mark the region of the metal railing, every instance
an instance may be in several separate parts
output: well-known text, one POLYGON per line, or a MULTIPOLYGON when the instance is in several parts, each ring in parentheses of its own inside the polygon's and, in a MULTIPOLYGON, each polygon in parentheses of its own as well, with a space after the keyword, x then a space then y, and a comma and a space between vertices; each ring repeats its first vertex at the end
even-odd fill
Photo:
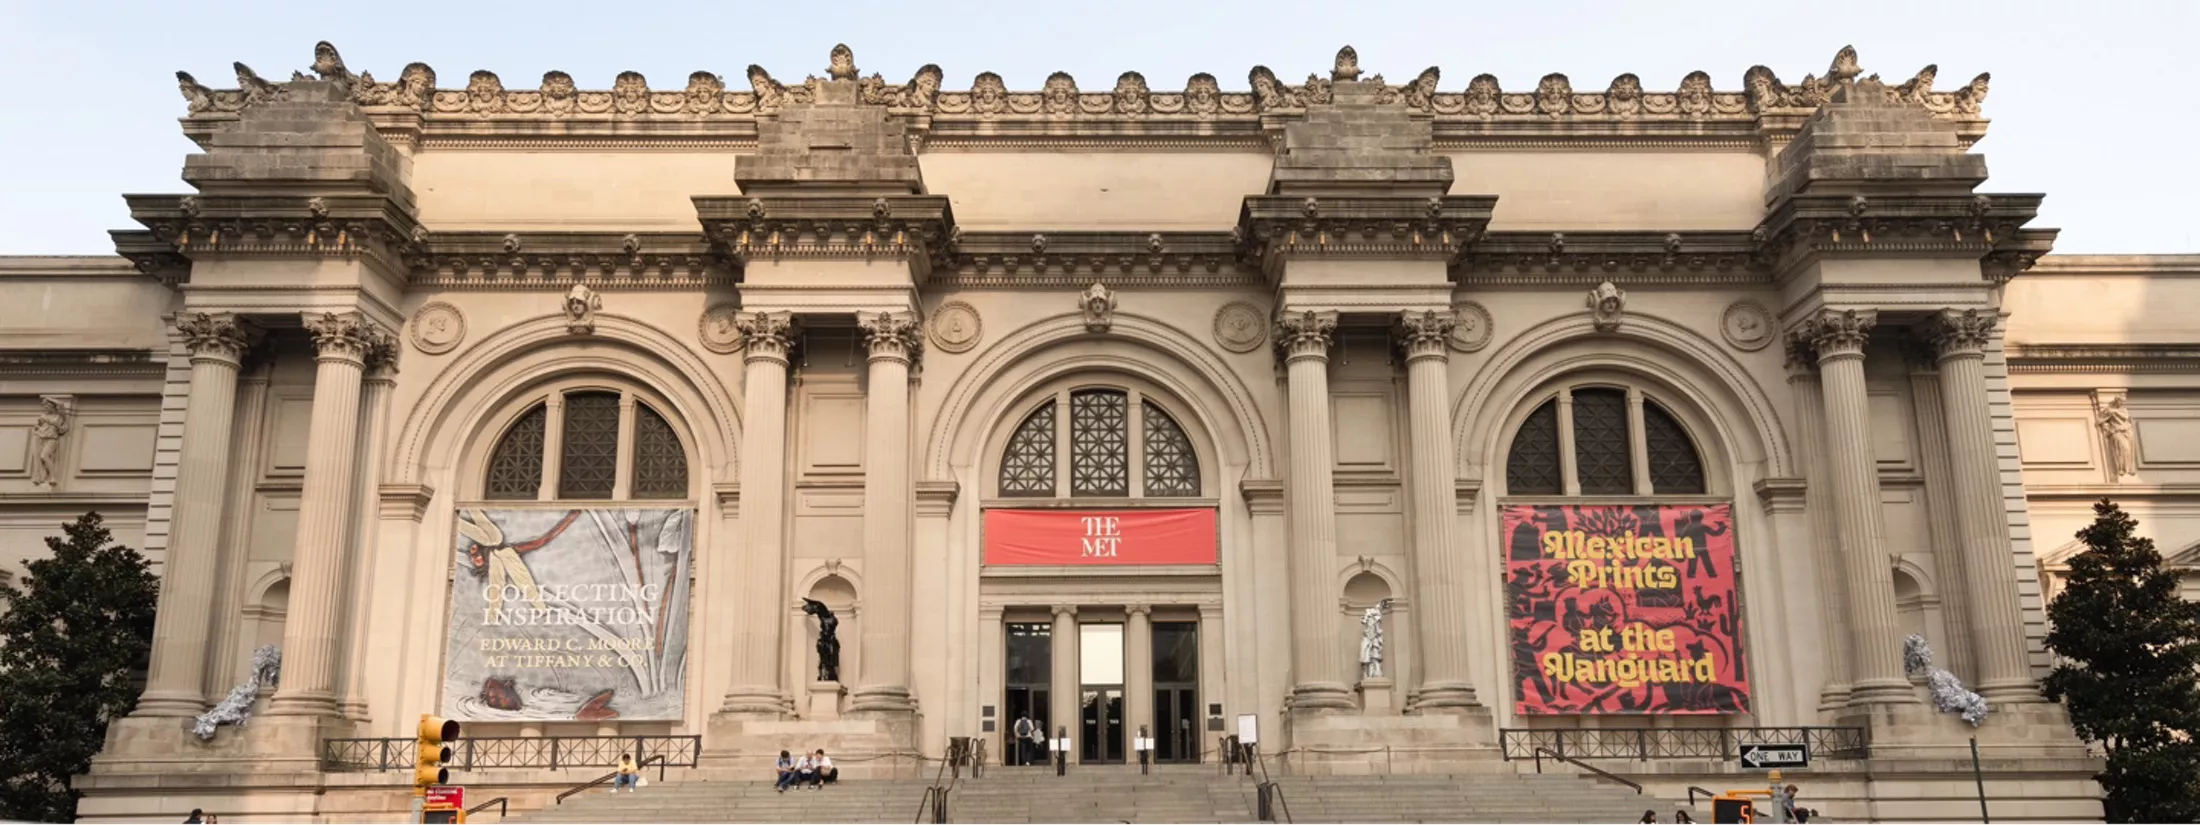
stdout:
MULTIPOLYGON (((672 767, 696 768, 701 749, 701 736, 685 736, 535 737, 499 737, 463 738, 451 744, 455 755, 445 766, 457 771, 502 768, 589 768, 615 765, 620 755, 632 755, 643 761, 656 760, 672 767)), ((412 771, 416 741, 410 738, 323 739, 321 757, 323 770, 334 772, 412 771)))
POLYGON ((1687 788, 1689 804, 1690 808, 1696 806, 1696 800, 1699 795, 1709 798, 1716 798, 1718 793, 1692 785, 1687 788))
POLYGON ((465 814, 469 817, 493 806, 498 808, 500 819, 508 818, 508 799, 504 797, 496 797, 469 808, 465 810, 465 814))
POLYGON ((1572 758, 1538 746, 1533 753, 1537 773, 1543 773, 1543 759, 1547 756, 1564 763, 1583 769, 1603 778, 1629 787, 1639 794, 1645 793, 1641 784, 1572 758))
MULTIPOLYGON (((579 784, 559 794, 553 803, 561 805, 567 798, 584 792, 611 780, 619 773, 615 770, 583 783, 579 784)), ((663 782, 665 773, 666 761, 662 755, 644 758, 637 764, 637 773, 646 768, 652 763, 656 763, 660 773, 659 783, 663 782)))
POLYGON ((1537 749, 1545 749, 1560 757, 1588 759, 1735 759, 1742 744, 1807 745, 1814 757, 1833 759, 1867 759, 1870 745, 1864 727, 1805 726, 1799 727, 1697 728, 1501 729, 1502 758, 1509 760, 1534 758, 1537 749))

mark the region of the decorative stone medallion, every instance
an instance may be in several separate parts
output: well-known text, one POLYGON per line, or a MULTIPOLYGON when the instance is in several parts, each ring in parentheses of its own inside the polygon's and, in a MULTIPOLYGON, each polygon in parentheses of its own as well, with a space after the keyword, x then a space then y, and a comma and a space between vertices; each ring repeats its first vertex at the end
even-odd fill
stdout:
POLYGON ((427 355, 440 355, 455 349, 465 338, 465 320, 457 307, 441 302, 432 302, 419 309, 411 320, 410 339, 415 348, 427 355))
POLYGON ((951 301, 940 306, 932 315, 929 326, 929 335, 935 347, 948 353, 959 353, 967 351, 976 346, 982 335, 982 322, 976 310, 968 304, 960 301, 951 301))
POLYGON ((1457 315, 1448 343, 1455 350, 1461 352, 1474 352, 1486 347, 1491 340, 1493 333, 1492 318, 1485 308, 1473 301, 1462 301, 1454 304, 1453 308, 1457 315))
POLYGON ((1753 301, 1743 300, 1732 304, 1724 311, 1721 322, 1721 331, 1726 341, 1735 348, 1744 351, 1757 351, 1768 345, 1774 337, 1773 323, 1770 313, 1761 305, 1753 301))
POLYGON ((721 304, 710 307, 699 318, 699 340, 706 350, 719 354, 729 354, 740 350, 744 344, 741 332, 736 323, 737 309, 733 304, 721 304))
POLYGON ((1215 315, 1213 333, 1218 345, 1231 352, 1238 353, 1250 352, 1260 347, 1266 338, 1268 325, 1264 315, 1256 306, 1243 302, 1230 302, 1221 307, 1215 315))

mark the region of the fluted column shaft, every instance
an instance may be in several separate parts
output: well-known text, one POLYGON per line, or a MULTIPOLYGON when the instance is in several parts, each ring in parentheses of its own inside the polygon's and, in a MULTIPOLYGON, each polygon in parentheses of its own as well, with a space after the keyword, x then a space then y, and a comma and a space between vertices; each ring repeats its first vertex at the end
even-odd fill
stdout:
POLYGON ((1965 587, 1957 585, 1967 581, 1963 568, 1963 542, 1949 449, 1944 440, 1933 436, 1948 433, 1936 356, 1927 346, 1921 359, 1917 347, 1911 347, 1910 383, 1918 433, 1922 435, 1919 452, 1934 563, 1934 573, 1940 585, 1937 590, 1946 637, 1931 640, 1940 659, 1936 662, 1961 678, 1977 680, 1965 587))
POLYGON ((910 369, 921 347, 913 313, 903 312, 858 313, 869 344, 863 526, 865 620, 862 632, 861 679, 851 698, 851 711, 910 711, 911 518, 909 387, 910 369))
MULTIPOLYGON (((1127 737, 1134 738, 1141 735, 1157 737, 1158 733, 1153 730, 1154 720, 1153 638, 1150 605, 1134 604, 1126 607, 1126 621, 1124 633, 1124 709, 1127 737)), ((1127 750, 1128 762, 1135 764, 1138 758, 1135 750, 1127 750)), ((1135 742, 1125 742, 1126 747, 1135 749, 1135 742)))
POLYGON ((2015 570, 2003 502, 1982 356, 1999 318, 1991 311, 1951 310, 1938 313, 1925 328, 1938 351, 1943 412, 1946 419, 1950 462, 1968 591, 1966 598, 1977 659, 1979 692, 1992 703, 2038 702, 2042 700, 2031 677, 2021 617, 2015 570))
POLYGON ((1462 543, 1452 540, 1456 503, 1454 457, 1450 427, 1448 371, 1449 339, 1457 318, 1451 311, 1405 312, 1395 333, 1405 356, 1407 373, 1413 514, 1413 614, 1419 619, 1419 686, 1413 707, 1418 710, 1479 706, 1479 702, 1469 678, 1470 590, 1466 582, 1469 561, 1460 555, 1462 543))
POLYGON ((743 543, 739 558, 743 575, 735 634, 733 682, 720 708, 725 712, 779 715, 791 710, 791 701, 781 685, 781 640, 787 620, 785 604, 783 520, 789 365, 796 333, 791 314, 783 312, 742 313, 736 320, 745 344, 744 412, 739 477, 743 543))
POLYGON ((1293 710, 1341 710, 1354 706, 1341 669, 1346 659, 1339 645, 1339 627, 1333 611, 1338 597, 1333 579, 1336 557, 1335 504, 1330 400, 1327 382, 1327 351, 1336 327, 1335 312, 1303 312, 1287 314, 1278 321, 1275 340, 1286 365, 1288 393, 1289 476, 1287 482, 1289 567, 1293 596, 1291 617, 1294 687, 1286 706, 1293 710))
POLYGON ((231 316, 200 313, 178 321, 177 327, 191 353, 191 374, 178 473, 171 539, 161 581, 147 686, 134 715, 192 717, 206 709, 203 689, 225 499, 240 360, 256 338, 253 329, 231 316))
POLYGON ((305 320, 318 352, 305 475, 300 501, 279 688, 270 706, 270 715, 333 715, 337 709, 338 663, 342 650, 341 619, 351 524, 350 520, 364 364, 367 356, 385 334, 356 315, 325 314, 305 320))
POLYGON ((1914 703, 1915 698, 1903 674, 1889 557, 1884 544, 1884 516, 1870 434, 1869 409, 1863 354, 1876 318, 1872 312, 1829 312, 1810 322, 1809 334, 1817 352, 1825 401, 1827 473, 1838 519, 1841 553, 1847 576, 1849 613, 1842 624, 1852 632, 1851 704, 1914 703))
POLYGON ((346 718, 361 722, 370 721, 366 690, 366 663, 367 629, 374 613, 375 578, 372 574, 374 527, 380 508, 378 490, 381 479, 377 462, 388 417, 389 398, 396 382, 398 348, 393 337, 369 351, 362 389, 361 424, 358 430, 356 452, 360 466, 353 485, 352 521, 353 551, 346 574, 350 593, 345 605, 344 630, 345 648, 342 663, 344 689, 340 704, 346 718))
MULTIPOLYGON (((1079 626, 1076 606, 1058 605, 1053 608, 1051 664, 1050 725, 1045 735, 1050 742, 1065 730, 1072 739, 1079 737, 1079 710, 1081 703, 1081 685, 1080 680, 1081 660, 1079 626)), ((1067 758, 1073 763, 1078 761, 1074 748, 1067 758)), ((1051 750, 1043 749, 1051 759, 1051 750)))
POLYGON ((1840 544, 1837 513, 1829 470, 1830 457, 1824 420, 1824 397, 1815 362, 1816 356, 1807 340, 1789 342, 1789 382, 1794 391, 1806 481, 1806 499, 1821 584, 1819 603, 1826 632, 1823 637, 1824 679, 1820 692, 1819 710, 1828 712, 1847 705, 1851 689, 1846 593, 1846 554, 1840 544))

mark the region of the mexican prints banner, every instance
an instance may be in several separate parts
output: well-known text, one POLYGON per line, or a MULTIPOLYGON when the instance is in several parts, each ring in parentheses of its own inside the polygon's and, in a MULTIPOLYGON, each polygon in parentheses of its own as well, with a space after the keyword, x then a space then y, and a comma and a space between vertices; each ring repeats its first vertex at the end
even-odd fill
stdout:
POLYGON ((1731 505, 1541 505, 1504 507, 1502 523, 1506 549, 1506 578, 1516 711, 1526 714, 1729 714, 1749 711, 1749 690, 1741 643, 1731 505))
POLYGON ((467 721, 682 720, 693 539, 691 512, 683 509, 463 509, 458 513, 442 715, 467 721))
POLYGON ((1035 510, 991 509, 984 512, 984 563, 988 565, 1212 565, 1218 563, 1217 513, 1211 508, 1104 510, 1035 510))

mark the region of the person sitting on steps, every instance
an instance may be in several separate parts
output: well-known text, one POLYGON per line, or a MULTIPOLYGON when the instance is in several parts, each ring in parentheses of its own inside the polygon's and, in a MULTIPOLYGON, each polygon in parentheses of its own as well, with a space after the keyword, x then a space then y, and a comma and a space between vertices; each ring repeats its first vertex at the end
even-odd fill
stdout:
POLYGON ((788 787, 796 781, 796 764, 787 750, 782 750, 776 764, 776 791, 782 793, 786 791, 788 787))
POLYGON ((632 754, 622 753, 619 758, 616 771, 613 777, 613 787, 610 792, 616 794, 621 787, 625 788, 630 793, 638 792, 638 783, 640 776, 638 767, 632 754))
POLYGON ((815 751, 810 761, 812 766, 811 783, 813 789, 820 788, 822 784, 837 782, 837 768, 821 748, 815 751))
POLYGON ((808 753, 806 753, 796 761, 794 786, 799 790, 806 786, 813 790, 817 789, 817 779, 816 760, 808 753))

